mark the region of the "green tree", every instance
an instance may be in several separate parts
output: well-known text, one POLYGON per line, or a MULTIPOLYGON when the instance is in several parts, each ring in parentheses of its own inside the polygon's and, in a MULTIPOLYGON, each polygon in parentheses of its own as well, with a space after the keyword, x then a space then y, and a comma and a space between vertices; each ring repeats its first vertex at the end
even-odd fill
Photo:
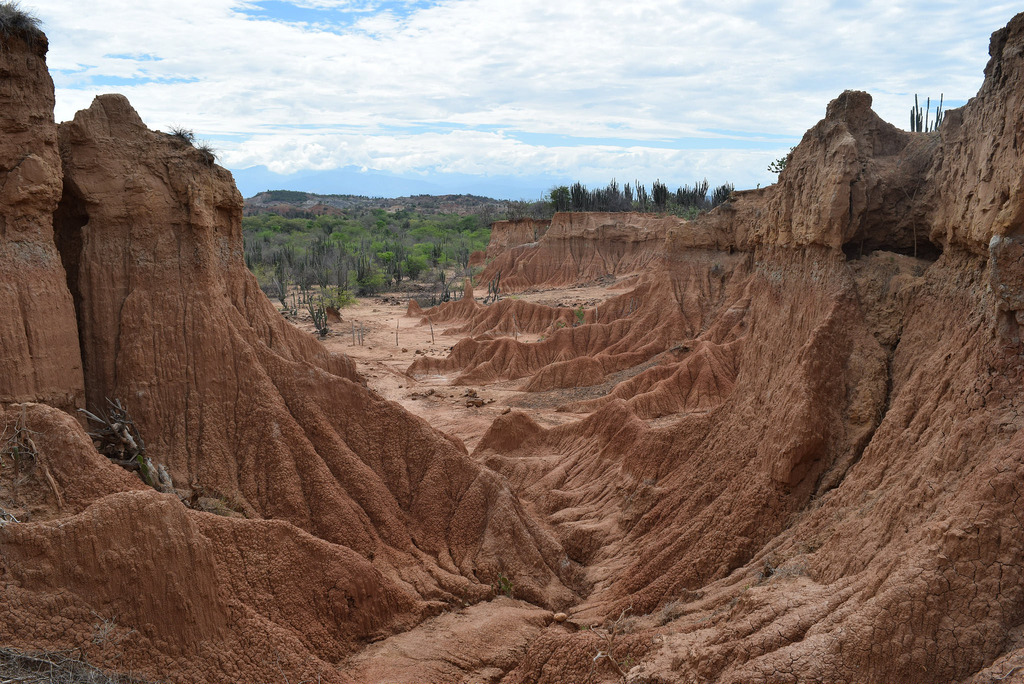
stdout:
POLYGON ((775 160, 769 165, 768 169, 770 172, 778 174, 785 169, 792 154, 796 147, 791 147, 788 154, 775 160))
POLYGON ((571 199, 569 187, 564 185, 553 187, 549 192, 549 201, 552 207, 555 212, 563 212, 570 211, 571 207, 571 199))

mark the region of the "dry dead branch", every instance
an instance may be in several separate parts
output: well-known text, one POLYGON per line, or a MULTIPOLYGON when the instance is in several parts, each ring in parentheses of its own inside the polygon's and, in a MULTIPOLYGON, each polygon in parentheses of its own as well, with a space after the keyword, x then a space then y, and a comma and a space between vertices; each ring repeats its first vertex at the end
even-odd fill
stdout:
POLYGON ((119 399, 107 400, 108 408, 106 412, 95 413, 84 409, 79 409, 96 427, 95 431, 88 433, 99 451, 114 463, 129 471, 136 472, 145 483, 162 491, 169 491, 170 483, 169 477, 164 481, 152 461, 145 453, 146 447, 139 431, 133 420, 119 399))

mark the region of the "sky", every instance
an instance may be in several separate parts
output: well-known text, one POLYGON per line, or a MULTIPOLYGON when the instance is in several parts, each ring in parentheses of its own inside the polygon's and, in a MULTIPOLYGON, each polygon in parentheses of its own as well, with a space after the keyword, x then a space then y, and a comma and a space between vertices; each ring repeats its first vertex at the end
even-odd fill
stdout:
POLYGON ((846 89, 868 90, 881 117, 906 129, 915 93, 959 107, 978 91, 988 57, 989 36, 1021 9, 1008 2, 749 0, 202 0, 23 0, 21 6, 41 19, 50 42, 48 63, 56 88, 56 120, 68 120, 100 93, 125 94, 151 129, 188 128, 217 148, 219 163, 233 172, 244 197, 269 188, 384 196, 465 192, 509 199, 539 199, 555 184, 661 181, 673 188, 707 178, 713 187, 729 181, 742 190, 775 182, 767 164, 786 153, 824 113, 828 102, 846 89))

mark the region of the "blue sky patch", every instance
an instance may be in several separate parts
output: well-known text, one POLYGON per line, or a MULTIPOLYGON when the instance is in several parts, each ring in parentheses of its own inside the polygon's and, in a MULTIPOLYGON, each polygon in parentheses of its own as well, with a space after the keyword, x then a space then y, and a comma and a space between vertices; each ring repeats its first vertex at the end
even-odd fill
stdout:
POLYGON ((378 2, 353 0, 344 7, 311 7, 301 2, 289 2, 285 0, 261 0, 246 7, 237 8, 238 12, 254 19, 300 24, 306 24, 329 30, 336 31, 350 26, 360 19, 377 14, 388 13, 400 18, 405 18, 424 8, 437 4, 435 1, 415 0, 407 2, 393 1, 378 2))
POLYGON ((144 54, 105 54, 103 58, 137 61, 163 61, 163 58, 156 55, 143 53, 144 54))
POLYGON ((149 84, 164 84, 195 83, 201 79, 195 77, 184 78, 166 77, 137 76, 135 77, 121 77, 106 75, 94 75, 79 80, 79 87, 84 87, 137 86, 149 84))

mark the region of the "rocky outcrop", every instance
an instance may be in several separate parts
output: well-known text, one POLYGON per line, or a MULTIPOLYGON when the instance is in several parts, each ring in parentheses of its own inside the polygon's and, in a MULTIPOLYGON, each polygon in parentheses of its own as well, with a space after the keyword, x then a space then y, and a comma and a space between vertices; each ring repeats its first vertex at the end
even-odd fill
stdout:
MULTIPOLYGON (((651 283, 686 282, 674 291, 692 295, 714 268, 729 285, 721 297, 698 300, 696 334, 655 359, 656 364, 614 387, 608 397, 574 406, 590 414, 582 421, 545 429, 514 412, 496 422, 473 454, 507 477, 553 526, 571 558, 580 561, 594 590, 571 618, 610 625, 624 611, 640 617, 631 625, 659 644, 629 676, 638 681, 981 681, 1019 676, 1024 542, 1019 511, 1024 485, 1021 445, 1024 357, 1019 331, 1022 294, 1021 190, 1024 78, 1024 14, 994 36, 981 92, 933 133, 900 132, 873 114, 867 94, 848 91, 828 105, 825 118, 805 135, 776 186, 737 194, 725 207, 667 234, 664 260, 636 293, 639 319, 676 309, 651 283), (703 257, 719 263, 701 272, 694 264, 703 257)), ((555 632, 534 645, 508 682, 557 682, 579 672, 580 639, 555 632)), ((529 368, 534 380, 557 375, 555 363, 529 368)), ((482 368, 468 342, 452 356, 482 368)), ((572 364, 592 364, 582 343, 572 364)), ((580 340, 595 336, 589 324, 571 333, 580 340)), ((493 359, 510 359, 507 340, 493 359)))
POLYGON ((545 235, 551 224, 551 220, 525 219, 496 221, 491 225, 491 236, 484 256, 485 260, 491 260, 503 252, 518 246, 537 242, 545 235))
POLYGON ((985 79, 978 95, 961 108, 947 113, 939 132, 941 143, 940 158, 928 180, 930 236, 945 245, 960 245, 977 254, 984 255, 992 238, 1020 238, 1024 225, 1024 181, 1020 173, 1021 140, 1024 135, 1024 64, 1020 51, 1024 41, 1024 21, 1018 16, 1006 26, 993 34, 990 45, 990 59, 985 69, 985 79))
POLYGON ((26 31, 0 35, 0 135, 0 350, 0 403, 15 401, 40 401, 69 410, 82 406, 84 400, 82 370, 73 306, 60 256, 54 246, 53 215, 61 195, 62 177, 53 112, 54 99, 53 86, 45 62, 47 37, 30 27, 26 31))
POLYGON ((48 651, 72 648, 97 666, 166 681, 213 682, 256 681, 282 670, 337 682, 352 681, 329 665, 363 641, 409 626, 423 608, 414 595, 354 551, 316 538, 283 521, 247 520, 190 511, 175 496, 155 492, 99 454, 79 425, 68 415, 42 404, 0 407, 0 425, 18 425, 33 434, 33 453, 20 456, 21 484, 12 494, 5 466, 0 488, 5 517, 0 529, 0 600, 0 640, 7 646, 48 651))
POLYGON ((529 516, 501 477, 473 462, 456 442, 366 389, 348 357, 329 354, 312 338, 286 323, 265 298, 242 262, 241 199, 228 173, 181 137, 148 130, 123 96, 102 96, 59 129, 59 168, 56 129, 49 127, 50 184, 37 189, 25 172, 9 176, 5 193, 37 200, 33 212, 52 211, 59 257, 51 235, 48 249, 77 349, 80 337, 87 404, 98 409, 115 396, 128 408, 146 441, 147 455, 168 469, 180 495, 159 494, 99 456, 77 422, 44 406, 12 405, 4 413, 0 434, 44 435, 15 467, 2 460, 0 503, 19 524, 1 525, 3 593, 0 633, 5 643, 28 648, 84 648, 99 623, 105 636, 84 651, 95 664, 174 681, 261 681, 285 671, 323 676, 322 681, 348 681, 329 666, 367 640, 413 624, 447 605, 484 600, 500 575, 515 575, 517 594, 540 605, 563 607, 575 600, 572 566, 553 537, 529 516), (199 499, 228 518, 188 509, 199 499))
MULTIPOLYGON (((323 539, 355 549, 364 556, 390 558, 427 597, 476 592, 477 574, 495 574, 474 565, 488 536, 515 533, 540 545, 516 552, 542 567, 557 566, 557 550, 520 515, 499 481, 469 462, 454 444, 422 422, 364 389, 348 358, 329 354, 312 339, 289 325, 276 313, 244 266, 241 253, 241 200, 227 173, 177 137, 148 131, 122 96, 104 96, 60 128, 66 191, 61 215, 78 219, 58 232, 75 237, 60 245, 74 264, 88 396, 93 402, 112 395, 128 401, 154 458, 166 464, 175 481, 240 502, 249 515, 286 520, 323 539), (468 499, 476 502, 475 520, 490 518, 493 526, 464 528, 457 522, 468 499), (430 482, 439 477, 455 487, 440 498, 430 482), (442 571, 440 557, 457 559, 442 571), (421 553, 436 567, 426 573, 421 553), (458 550, 471 537, 474 549, 458 550), (408 473, 408 463, 417 463, 417 473, 408 473)), ((536 598, 563 603, 570 595, 547 569, 537 575, 536 598)))
POLYGON ((536 222, 511 222, 508 228, 499 227, 488 248, 488 266, 477 278, 478 283, 490 282, 500 275, 500 292, 518 292, 528 288, 561 287, 595 280, 608 276, 621 276, 639 272, 657 258, 668 231, 686 223, 680 218, 623 213, 575 213, 563 212, 555 215, 546 231, 536 222), (531 228, 537 237, 533 241, 522 242, 531 228), (505 245, 518 244, 510 249, 505 245))

